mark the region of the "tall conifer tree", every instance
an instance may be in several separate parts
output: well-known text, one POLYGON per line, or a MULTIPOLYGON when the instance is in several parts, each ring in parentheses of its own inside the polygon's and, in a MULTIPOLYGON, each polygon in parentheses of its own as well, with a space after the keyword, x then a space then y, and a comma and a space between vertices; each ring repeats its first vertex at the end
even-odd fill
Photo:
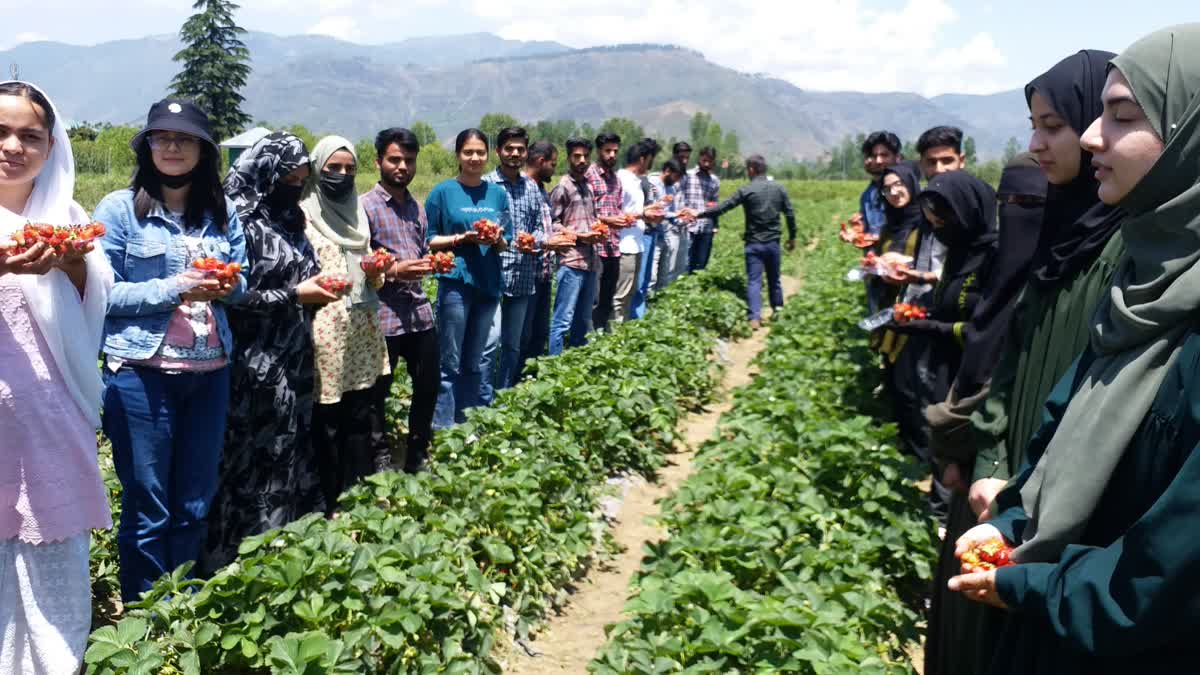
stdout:
POLYGON ((233 14, 240 6, 228 0, 196 0, 192 6, 197 11, 184 24, 180 32, 184 48, 173 57, 184 65, 172 83, 172 95, 192 100, 209 114, 214 136, 220 141, 238 133, 251 123, 251 117, 240 109, 244 99, 240 93, 250 73, 249 52, 241 37, 246 31, 234 23, 233 14))

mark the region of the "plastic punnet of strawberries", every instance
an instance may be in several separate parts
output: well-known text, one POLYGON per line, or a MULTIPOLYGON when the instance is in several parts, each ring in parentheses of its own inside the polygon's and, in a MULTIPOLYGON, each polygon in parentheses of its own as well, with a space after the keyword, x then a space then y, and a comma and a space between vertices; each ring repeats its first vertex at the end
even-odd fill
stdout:
POLYGON ((338 275, 322 275, 316 279, 317 285, 328 292, 339 296, 343 295, 349 291, 351 283, 348 278, 338 275))
POLYGON ((999 539, 992 539, 982 542, 975 542, 960 558, 962 563, 970 567, 972 572, 987 571, 1016 564, 1011 558, 1013 549, 999 539))
POLYGON ((18 255, 26 252, 39 242, 51 247, 59 256, 85 250, 88 245, 106 234, 106 228, 102 223, 93 222, 83 225, 59 226, 44 224, 27 223, 21 230, 10 235, 13 245, 5 248, 6 255, 18 255))
POLYGON ((227 263, 214 258, 202 258, 195 260, 192 264, 193 268, 204 272, 209 276, 224 282, 230 282, 234 280, 241 271, 242 267, 238 262, 227 263))
POLYGON ((363 270, 368 273, 385 270, 393 264, 395 258, 389 252, 383 249, 377 249, 361 259, 360 265, 363 270))
POLYGON ((524 252, 529 253, 534 252, 537 246, 536 238, 533 234, 526 232, 520 232, 516 238, 516 248, 524 252))
POLYGON ((923 320, 927 318, 927 313, 925 309, 919 306, 905 303, 898 303, 893 306, 893 321, 898 324, 904 324, 916 320, 923 320))
POLYGON ((455 265, 455 257, 453 253, 449 252, 435 252, 429 254, 427 257, 431 265, 433 272, 437 274, 446 274, 452 271, 455 265))
POLYGON ((496 223, 488 219, 484 218, 476 221, 473 225, 474 230, 478 233, 481 243, 490 244, 494 244, 500 241, 502 234, 501 227, 496 223))

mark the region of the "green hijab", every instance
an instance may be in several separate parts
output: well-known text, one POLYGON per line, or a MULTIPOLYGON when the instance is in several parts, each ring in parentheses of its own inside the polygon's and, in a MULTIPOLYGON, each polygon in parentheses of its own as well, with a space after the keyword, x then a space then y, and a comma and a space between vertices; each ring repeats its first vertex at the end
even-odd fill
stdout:
POLYGON ((1095 357, 1082 379, 1045 451, 1020 493, 1030 520, 1014 558, 1020 562, 1057 562, 1065 547, 1078 542, 1119 461, 1142 422, 1200 312, 1200 66, 1200 24, 1186 24, 1154 32, 1133 44, 1109 66, 1120 70, 1166 148, 1152 168, 1119 204, 1128 214, 1121 226, 1127 252, 1117 266, 1112 285, 1092 316, 1090 347, 1095 357))
POLYGON ((370 252, 370 233, 368 220, 356 194, 352 192, 343 200, 334 200, 327 197, 319 187, 321 171, 332 155, 342 149, 351 153, 357 164, 358 158, 354 145, 344 138, 337 136, 328 136, 321 139, 311 151, 311 170, 305 193, 300 205, 307 217, 307 226, 340 247, 346 260, 347 275, 352 284, 348 299, 354 305, 377 303, 378 299, 374 289, 368 284, 360 263, 364 256, 370 252))

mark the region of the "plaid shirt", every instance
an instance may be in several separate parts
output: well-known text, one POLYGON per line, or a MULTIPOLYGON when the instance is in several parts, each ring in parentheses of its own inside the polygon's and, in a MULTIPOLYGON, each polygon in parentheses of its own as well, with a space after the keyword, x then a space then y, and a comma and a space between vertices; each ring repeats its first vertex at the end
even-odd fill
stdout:
MULTIPOLYGON (((591 190, 595 207, 595 214, 597 218, 619 216, 623 214, 622 202, 623 198, 623 190, 616 172, 602 169, 599 164, 593 164, 587 171, 585 176, 591 190)), ((619 228, 611 228, 609 240, 598 245, 598 254, 602 257, 620 257, 619 245, 620 241, 619 228)))
POLYGON ((650 181, 652 188, 653 201, 657 202, 667 196, 671 196, 674 200, 662 207, 667 217, 660 227, 665 231, 676 232, 681 232, 686 225, 676 217, 681 207, 680 182, 667 186, 660 177, 651 177, 650 181))
MULTIPOLYGON (((551 192, 549 198, 552 226, 556 230, 560 229, 578 234, 590 233, 592 224, 596 221, 595 202, 592 196, 589 182, 586 177, 576 181, 568 174, 563 176, 551 192)), ((593 244, 576 244, 573 248, 559 255, 559 264, 576 270, 589 271, 594 270, 596 263, 593 244)))
POLYGON ((516 182, 511 182, 497 169, 484 176, 483 180, 501 186, 509 196, 513 229, 513 246, 507 250, 500 252, 501 266, 504 283, 504 295, 512 297, 533 296, 542 264, 540 251, 530 254, 517 251, 515 247, 516 235, 523 232, 533 233, 539 244, 546 240, 546 224, 544 220, 544 201, 538 184, 522 172, 516 182))
MULTIPOLYGON (((686 174, 679 182, 679 188, 683 203, 679 208, 688 208, 698 213, 702 212, 708 209, 707 203, 715 203, 719 201, 719 193, 720 181, 715 175, 698 173, 692 174, 686 174)), ((693 234, 712 231, 716 225, 716 219, 697 219, 687 227, 689 232, 693 234)))
MULTIPOLYGON (((360 197, 360 202, 366 214, 371 233, 372 247, 386 249, 401 260, 416 259, 429 254, 426 240, 427 222, 424 210, 420 203, 410 195, 402 204, 377 183, 371 190, 360 197)), ((422 332, 433 328, 433 311, 419 281, 389 281, 377 292, 380 299, 379 318, 384 335, 393 336, 422 332)))

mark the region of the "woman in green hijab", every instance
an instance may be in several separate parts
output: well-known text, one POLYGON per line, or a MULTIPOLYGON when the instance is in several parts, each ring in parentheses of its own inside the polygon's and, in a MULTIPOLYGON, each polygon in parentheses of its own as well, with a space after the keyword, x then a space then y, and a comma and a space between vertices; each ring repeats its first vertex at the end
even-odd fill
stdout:
POLYGON ((1045 422, 1030 442, 1022 471, 995 499, 990 520, 959 538, 956 553, 960 557, 972 543, 1001 538, 1015 547, 1014 566, 952 578, 948 586, 972 599, 1009 610, 991 668, 992 673, 1195 673, 1194 636, 1200 621, 1200 540, 1193 531, 1200 518, 1200 259, 1200 68, 1200 24, 1185 24, 1150 34, 1112 61, 1103 93, 1104 113, 1082 136, 1083 148, 1092 153, 1101 199, 1127 212, 1120 229, 1127 248, 1091 321, 1090 345, 1051 393, 1045 407, 1045 422))
POLYGON ((339 495, 363 477, 375 471, 377 456, 387 453, 382 405, 372 393, 376 380, 390 372, 387 351, 377 312, 379 303, 375 290, 381 286, 386 269, 362 262, 370 252, 369 223, 356 195, 357 156, 353 144, 341 137, 331 136, 321 139, 313 149, 310 178, 300 205, 306 218, 306 234, 315 251, 323 273, 344 277, 351 283, 344 299, 324 306, 316 314, 313 325, 318 397, 313 414, 312 444, 318 461, 327 514, 335 512, 339 495))

